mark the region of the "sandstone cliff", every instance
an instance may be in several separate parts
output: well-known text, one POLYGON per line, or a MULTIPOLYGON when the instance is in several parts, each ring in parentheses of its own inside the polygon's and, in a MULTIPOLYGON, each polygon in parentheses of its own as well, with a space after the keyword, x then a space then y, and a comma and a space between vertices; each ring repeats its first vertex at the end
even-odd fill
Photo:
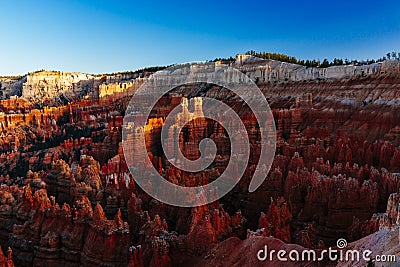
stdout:
POLYGON ((22 76, 24 77, 18 77, 14 78, 12 77, 8 77, 0 78, 0 98, 3 99, 7 99, 11 97, 12 96, 21 96, 22 94, 23 85, 26 81, 27 80, 26 76, 22 76))
POLYGON ((334 66, 325 68, 313 67, 307 67, 295 64, 277 61, 275 60, 265 60, 253 57, 254 56, 238 54, 236 57, 236 62, 232 65, 238 68, 245 73, 254 81, 258 83, 283 82, 296 82, 318 80, 333 80, 350 79, 387 74, 397 74, 400 70, 400 60, 388 60, 381 62, 365 65, 356 66, 352 65, 334 66))
MULTIPOLYGON (((0 78, 0 88, 3 98, 8 98, 15 95, 24 97, 32 101, 42 103, 46 100, 51 100, 57 104, 69 102, 79 99, 85 96, 95 99, 100 99, 105 103, 131 95, 143 82, 151 72, 137 72, 122 74, 116 74, 97 76, 80 73, 57 72, 45 71, 40 71, 18 78, 0 78)), ((375 77, 381 75, 390 75, 398 73, 400 69, 400 64, 398 60, 388 60, 368 65, 356 66, 352 65, 334 66, 326 68, 313 67, 309 67, 272 60, 264 60, 248 55, 237 54, 235 62, 230 64, 243 72, 255 82, 259 85, 274 83, 350 80, 360 78, 375 77)), ((234 75, 225 74, 224 81, 230 81, 239 79, 234 75)), ((172 75, 167 70, 164 75, 172 75)), ((217 67, 220 62, 216 62, 217 67)))
POLYGON ((22 93, 22 97, 34 101, 42 102, 45 98, 52 100, 64 102, 71 102, 81 98, 89 93, 97 86, 97 82, 94 76, 86 74, 78 73, 56 72, 41 71, 32 74, 28 74, 26 81, 23 85, 22 93))

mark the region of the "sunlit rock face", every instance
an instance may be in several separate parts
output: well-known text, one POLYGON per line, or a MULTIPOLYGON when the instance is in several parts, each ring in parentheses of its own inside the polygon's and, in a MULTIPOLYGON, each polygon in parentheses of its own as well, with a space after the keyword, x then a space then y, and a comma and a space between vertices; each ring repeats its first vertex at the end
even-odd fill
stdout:
MULTIPOLYGON (((93 77, 89 75, 53 73, 39 73, 28 76, 24 89, 30 97, 35 90, 44 98, 74 95, 69 104, 48 101, 49 107, 36 105, 41 99, 10 98, 1 102, 0 125, 0 246, 0 266, 17 266, 178 266, 258 265, 255 255, 262 246, 268 245, 269 249, 322 249, 335 244, 338 238, 346 238, 354 248, 370 247, 377 254, 390 247, 398 254, 398 246, 391 246, 398 238, 399 217, 400 161, 400 113, 398 61, 388 61, 363 67, 347 66, 326 68, 305 68, 284 63, 239 56, 233 64, 245 72, 257 83, 269 102, 276 123, 277 147, 274 161, 265 181, 257 191, 249 194, 248 185, 258 161, 260 135, 257 122, 247 106, 228 90, 214 85, 194 84, 177 88, 159 100, 146 124, 123 141, 121 135, 125 109, 131 95, 147 77, 138 75, 93 77), (241 180, 229 194, 209 205, 193 208, 178 208, 163 204, 147 195, 135 182, 125 161, 126 157, 137 157, 137 143, 145 141, 150 161, 157 171, 170 182, 186 186, 195 186, 212 182, 220 176, 229 161, 230 143, 227 133, 219 123, 202 118, 202 103, 199 95, 222 100, 239 114, 248 132, 251 152, 248 166, 241 180), (169 112, 175 107, 180 108, 180 116, 168 130, 185 156, 191 159, 199 158, 198 143, 204 138, 214 139, 217 149, 217 157, 207 170, 197 173, 184 172, 175 167, 166 159, 160 143, 161 129, 169 112), (98 97, 74 101, 91 93, 84 89, 91 87, 98 97), (191 119, 179 134, 173 131, 185 119, 191 119), (133 149, 124 152, 121 141, 128 142, 133 149)), ((323 262, 323 266, 335 266, 336 263, 323 262)))
POLYGON ((6 255, 5 256, 0 246, 0 266, 9 267, 14 267, 14 264, 12 260, 12 252, 11 248, 9 248, 6 255))
POLYGON ((255 81, 260 83, 281 82, 285 81, 294 82, 317 80, 335 80, 357 78, 370 76, 374 76, 382 74, 395 74, 399 72, 400 68, 400 62, 397 60, 387 60, 383 62, 375 63, 368 65, 355 66, 353 65, 333 66, 325 68, 313 67, 307 67, 295 64, 277 61, 275 60, 265 60, 248 55, 237 54, 234 66, 237 67, 255 81))
POLYGON ((98 86, 94 76, 86 74, 80 73, 54 72, 41 71, 32 74, 28 74, 22 90, 22 97, 29 99, 35 102, 41 102, 46 99, 51 99, 60 101, 65 100, 68 102, 76 100, 93 91, 96 85, 98 86))

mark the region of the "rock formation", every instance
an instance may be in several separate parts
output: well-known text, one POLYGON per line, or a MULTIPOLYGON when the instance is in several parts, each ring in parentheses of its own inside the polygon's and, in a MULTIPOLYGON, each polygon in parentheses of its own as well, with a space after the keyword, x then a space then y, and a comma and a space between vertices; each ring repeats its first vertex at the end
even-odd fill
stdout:
MULTIPOLYGON (((371 247, 375 254, 386 252, 399 255, 398 245, 394 246, 399 225, 400 153, 400 103, 398 97, 398 61, 389 61, 363 66, 345 66, 324 68, 307 68, 296 65, 238 55, 236 62, 232 63, 257 83, 269 102, 274 116, 277 132, 276 156, 265 181, 257 191, 248 193, 248 184, 258 162, 260 130, 256 120, 248 106, 228 90, 214 85, 195 84, 178 87, 160 99, 144 127, 136 129, 145 133, 144 141, 137 132, 122 141, 123 117, 129 97, 151 72, 95 76, 74 73, 40 72, 29 75, 25 78, 1 79, 4 100, 0 104, 0 224, 0 266, 22 266, 167 266, 254 265, 259 263, 254 255, 266 244, 272 249, 322 249, 335 245, 337 238, 346 238, 354 248, 371 247), (145 141, 150 161, 158 172, 171 182, 185 186, 195 186, 212 182, 223 172, 229 161, 230 143, 225 129, 217 122, 202 118, 202 102, 200 96, 224 100, 241 118, 248 132, 251 150, 249 163, 241 180, 231 192, 214 203, 190 209, 168 206, 152 198, 136 185, 125 160, 128 156, 135 159, 137 142, 145 141), (205 172, 191 173, 180 170, 167 161, 160 144, 161 128, 166 126, 165 118, 174 107, 180 107, 181 115, 168 129, 180 146, 183 155, 191 159, 199 158, 198 143, 204 138, 214 139, 217 149, 216 159, 205 172), (191 119, 180 134, 174 131, 184 118, 191 119), (123 151, 121 141, 130 142, 133 150, 123 151), (20 85, 23 97, 8 97, 11 92, 18 91, 20 85)), ((166 69, 156 80, 162 86, 169 77, 166 69)), ((324 262, 320 266, 336 265, 340 263, 324 262)), ((237 79, 225 73, 225 79, 237 79)), ((199 67, 193 67, 192 71, 199 73, 199 67)))
POLYGON ((12 259, 12 251, 10 247, 7 252, 7 256, 5 256, 0 246, 0 266, 3 267, 14 267, 14 265, 12 259))
POLYGON ((90 75, 79 73, 49 72, 47 71, 40 71, 27 75, 27 81, 23 84, 22 97, 36 101, 42 101, 46 98, 60 101, 65 100, 68 102, 79 99, 90 91, 93 90, 95 81, 94 77, 90 75))
POLYGON ((27 80, 26 76, 21 76, 23 77, 0 77, 0 92, 1 99, 8 99, 13 96, 20 96, 22 95, 22 91, 23 85, 26 81, 27 80))

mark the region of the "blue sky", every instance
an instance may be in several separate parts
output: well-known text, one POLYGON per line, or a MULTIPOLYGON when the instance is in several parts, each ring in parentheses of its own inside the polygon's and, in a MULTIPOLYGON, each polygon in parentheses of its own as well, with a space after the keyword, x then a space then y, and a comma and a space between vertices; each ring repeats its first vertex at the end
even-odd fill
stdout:
POLYGON ((274 52, 278 52, 305 59, 342 58, 357 59, 380 58, 390 51, 400 51, 400 1, 342 0, 330 1, 261 1, 217 1, 160 1, 156 0, 150 1, 17 1, 1 1, 0 6, 0 75, 23 74, 27 72, 42 69, 96 73, 132 70, 148 66, 161 65, 213 59, 217 57, 227 57, 250 50, 274 52))

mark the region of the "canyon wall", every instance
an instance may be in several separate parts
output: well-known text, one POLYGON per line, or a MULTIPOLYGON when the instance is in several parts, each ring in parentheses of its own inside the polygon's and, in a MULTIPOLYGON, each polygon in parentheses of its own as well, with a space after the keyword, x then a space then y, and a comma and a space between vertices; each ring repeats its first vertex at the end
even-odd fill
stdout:
POLYGON ((41 71, 32 74, 28 74, 26 82, 23 84, 22 95, 25 98, 35 102, 40 102, 47 98, 49 99, 60 98, 56 100, 63 101, 61 100, 71 102, 79 99, 91 92, 97 86, 95 77, 91 75, 80 73, 56 72, 41 71))
POLYGON ((294 82, 318 80, 333 80, 348 79, 388 74, 397 74, 400 70, 400 60, 384 60, 386 61, 365 65, 356 66, 352 65, 334 66, 325 68, 313 67, 308 67, 290 63, 282 62, 274 60, 265 60, 248 55, 237 54, 236 61, 233 66, 238 68, 249 76, 254 81, 258 83, 281 82, 294 82))
MULTIPOLYGON (((21 96, 31 101, 41 103, 47 100, 51 100, 56 104, 71 102, 86 97, 94 100, 101 99, 105 104, 133 94, 134 92, 152 72, 137 72, 96 76, 87 74, 49 71, 40 71, 18 78, 0 78, 0 85, 3 99, 7 99, 11 96, 21 96)), ((238 54, 235 62, 229 64, 244 73, 259 85, 274 83, 287 83, 349 80, 363 78, 392 75, 398 73, 400 69, 400 60, 387 60, 373 64, 356 66, 352 65, 332 66, 327 68, 309 67, 273 60, 265 60, 248 55, 238 54)), ((233 73, 226 72, 222 78, 225 82, 238 81, 238 77, 233 73)), ((167 79, 166 75, 176 77, 181 74, 171 71, 161 71, 161 79, 167 79)), ((196 65, 190 67, 192 72, 208 72, 202 68, 196 71, 196 65)), ((215 62, 216 69, 223 62, 215 62)))
POLYGON ((21 76, 23 77, 1 77, 0 80, 0 99, 8 99, 12 96, 21 96, 22 94, 23 84, 27 81, 27 77, 25 76, 21 76))

